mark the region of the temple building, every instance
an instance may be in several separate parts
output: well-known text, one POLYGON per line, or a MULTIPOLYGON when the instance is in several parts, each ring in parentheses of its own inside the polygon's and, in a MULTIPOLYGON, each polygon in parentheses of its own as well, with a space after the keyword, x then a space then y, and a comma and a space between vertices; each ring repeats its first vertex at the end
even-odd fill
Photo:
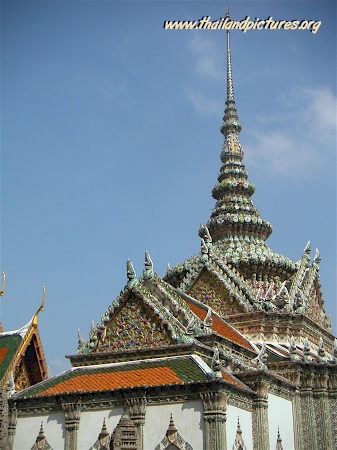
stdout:
MULTIPOLYGON (((17 419, 9 414, 8 404, 8 400, 15 392, 17 393, 46 379, 49 372, 46 363, 43 350, 38 328, 38 316, 44 307, 45 295, 45 289, 43 286, 43 295, 41 305, 28 323, 17 330, 5 332, 0 321, 0 449, 10 448, 8 443, 9 441, 13 422, 17 419)), ((0 294, 0 298, 4 294, 6 279, 5 273, 3 272, 3 282, 0 294)))
POLYGON ((200 252, 168 270, 164 277, 159 276, 149 253, 145 252, 144 270, 138 278, 131 260, 127 261, 127 282, 114 301, 107 308, 97 326, 93 323, 86 340, 79 331, 77 354, 68 356, 73 368, 58 375, 28 386, 22 391, 8 393, 10 428, 8 448, 19 450, 35 449, 100 450, 104 449, 171 450, 253 450, 281 450, 336 449, 337 409, 337 341, 332 333, 330 320, 325 311, 319 276, 320 255, 317 249, 311 259, 310 242, 306 245, 297 263, 271 249, 266 242, 272 231, 272 225, 262 217, 252 201, 255 186, 249 181, 244 164, 244 152, 239 140, 241 128, 235 104, 231 61, 230 34, 227 30, 227 97, 221 132, 224 136, 220 172, 212 194, 215 206, 207 223, 199 228, 200 252))

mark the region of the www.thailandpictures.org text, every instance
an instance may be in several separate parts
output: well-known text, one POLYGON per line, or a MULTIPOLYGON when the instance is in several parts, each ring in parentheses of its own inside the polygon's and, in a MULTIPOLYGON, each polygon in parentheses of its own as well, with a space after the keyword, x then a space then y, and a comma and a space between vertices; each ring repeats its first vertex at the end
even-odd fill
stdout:
POLYGON ((202 29, 211 30, 217 30, 221 29, 228 30, 238 29, 244 32, 251 30, 278 30, 282 29, 287 30, 309 30, 315 35, 321 26, 321 21, 307 20, 291 20, 293 21, 279 20, 275 21, 271 16, 264 20, 257 18, 254 20, 250 20, 250 16, 246 16, 246 18, 240 21, 234 21, 227 17, 212 21, 210 16, 205 16, 196 21, 164 21, 164 29, 173 30, 183 29, 196 30, 202 29))

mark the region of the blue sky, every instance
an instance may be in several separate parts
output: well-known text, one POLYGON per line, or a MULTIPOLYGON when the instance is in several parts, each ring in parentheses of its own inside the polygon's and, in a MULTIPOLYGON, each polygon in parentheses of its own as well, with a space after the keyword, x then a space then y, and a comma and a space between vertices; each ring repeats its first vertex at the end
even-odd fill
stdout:
MULTIPOLYGON (((142 273, 145 249, 150 252, 156 271, 163 276, 169 262, 171 266, 200 251, 199 224, 207 222, 215 202, 210 195, 220 167, 220 154, 223 136, 219 133, 226 94, 226 32, 218 30, 163 30, 163 20, 197 20, 206 15, 216 20, 225 15, 225 3, 218 1, 144 1, 32 2, 1 1, 1 266, 7 273, 6 293, 1 302, 1 319, 5 330, 16 329, 29 321, 41 302, 43 282, 47 290, 46 309, 40 314, 39 327, 46 357, 53 375, 69 366, 63 355, 76 353, 78 327, 86 339, 92 319, 96 323, 126 283, 126 259, 131 258, 138 276, 142 273)), ((280 20, 319 20, 323 23, 315 35, 309 31, 232 31, 231 36, 234 91, 239 116, 243 127, 240 138, 245 151, 245 164, 256 190, 253 200, 262 217, 274 224, 274 232, 268 240, 270 248, 298 261, 308 240, 321 251, 321 280, 324 299, 336 331, 336 2, 234 1, 230 5, 232 19, 241 20, 247 16, 280 20)))

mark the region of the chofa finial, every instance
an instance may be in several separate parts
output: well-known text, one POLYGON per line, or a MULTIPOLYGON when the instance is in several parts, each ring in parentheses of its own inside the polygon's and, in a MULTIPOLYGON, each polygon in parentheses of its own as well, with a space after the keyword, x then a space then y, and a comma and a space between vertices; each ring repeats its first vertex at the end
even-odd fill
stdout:
POLYGON ((37 326, 38 322, 38 315, 44 308, 45 301, 46 295, 46 289, 44 285, 45 284, 42 284, 42 288, 43 292, 41 303, 33 318, 33 323, 32 321, 33 326, 37 326))
POLYGON ((3 296, 4 294, 5 287, 6 281, 6 276, 4 271, 2 271, 3 281, 0 293, 0 296, 3 296))

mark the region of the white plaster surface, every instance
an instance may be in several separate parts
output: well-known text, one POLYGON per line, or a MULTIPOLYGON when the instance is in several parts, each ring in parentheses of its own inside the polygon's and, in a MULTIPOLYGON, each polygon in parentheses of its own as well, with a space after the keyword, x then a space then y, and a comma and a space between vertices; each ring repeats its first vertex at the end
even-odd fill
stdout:
POLYGON ((203 445, 204 425, 202 416, 203 412, 202 401, 188 401, 183 403, 170 403, 163 405, 147 405, 146 410, 146 416, 144 430, 144 450, 153 450, 161 441, 164 437, 168 428, 171 414, 172 413, 174 422, 179 433, 185 441, 189 442, 194 450, 203 450, 203 445))
POLYGON ((237 422, 239 417, 241 431, 242 429, 242 436, 247 449, 248 450, 253 450, 252 427, 252 413, 248 411, 241 409, 231 405, 228 405, 227 408, 226 435, 227 433, 227 448, 232 449, 235 440, 237 427, 237 422))
POLYGON ((41 422, 43 422, 43 427, 45 436, 48 442, 54 450, 64 450, 65 446, 65 422, 63 413, 55 413, 47 415, 26 416, 18 417, 17 421, 16 432, 14 440, 14 450, 27 450, 31 448, 35 442, 40 430, 41 422))
POLYGON ((269 394, 268 399, 268 410, 269 432, 270 445, 271 449, 276 449, 277 433, 279 426, 282 442, 283 450, 294 450, 293 412, 291 401, 275 395, 269 394))
POLYGON ((124 412, 123 408, 115 408, 113 409, 104 409, 97 411, 82 411, 80 420, 78 440, 78 450, 88 450, 95 443, 102 428, 104 418, 105 418, 108 432, 112 434, 120 419, 124 412))

